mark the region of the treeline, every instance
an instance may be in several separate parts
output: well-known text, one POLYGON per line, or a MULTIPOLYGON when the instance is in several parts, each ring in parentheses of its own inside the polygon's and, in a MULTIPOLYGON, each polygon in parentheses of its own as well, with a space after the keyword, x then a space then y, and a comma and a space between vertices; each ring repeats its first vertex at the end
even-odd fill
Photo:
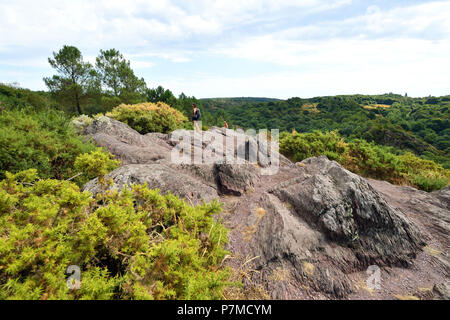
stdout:
POLYGON ((217 119, 224 119, 231 125, 247 128, 277 128, 283 131, 311 132, 315 130, 326 131, 336 130, 340 134, 347 139, 362 139, 382 145, 393 146, 395 152, 410 151, 427 159, 431 159, 450 169, 450 96, 439 97, 414 98, 393 94, 383 95, 357 95, 326 97, 320 97, 305 99, 296 97, 285 100, 264 102, 247 100, 242 100, 241 104, 236 104, 236 100, 218 99, 207 99, 203 101, 205 110, 211 113, 217 119))
MULTIPOLYGON (((120 104, 133 104, 145 102, 155 102, 162 101, 180 111, 186 116, 190 116, 192 109, 192 103, 196 103, 203 109, 200 101, 193 96, 188 96, 182 93, 177 97, 168 89, 158 86, 150 89, 143 78, 136 75, 129 61, 117 49, 100 50, 94 65, 84 60, 81 52, 77 47, 66 45, 47 59, 57 74, 43 78, 49 92, 34 92, 9 85, 0 84, 0 108, 2 101, 5 108, 20 108, 31 105, 37 109, 44 109, 48 108, 61 110, 71 115, 79 115, 84 114, 91 115, 108 112, 120 104)), ((212 119, 208 112, 204 112, 204 119, 212 119)))

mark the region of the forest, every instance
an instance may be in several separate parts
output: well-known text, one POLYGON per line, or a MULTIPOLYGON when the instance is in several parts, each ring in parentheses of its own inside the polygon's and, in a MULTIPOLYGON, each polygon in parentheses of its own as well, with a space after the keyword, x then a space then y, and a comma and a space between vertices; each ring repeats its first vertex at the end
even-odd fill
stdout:
POLYGON ((218 123, 223 119, 230 124, 246 128, 277 128, 281 131, 311 132, 315 130, 326 131, 336 131, 348 140, 355 139, 361 139, 381 145, 391 146, 394 152, 399 153, 410 151, 424 158, 433 160, 446 168, 450 168, 450 96, 437 97, 414 98, 390 93, 382 95, 351 95, 328 97, 319 97, 304 99, 296 97, 285 100, 261 101, 257 99, 207 99, 201 100, 206 111, 214 115, 218 123))

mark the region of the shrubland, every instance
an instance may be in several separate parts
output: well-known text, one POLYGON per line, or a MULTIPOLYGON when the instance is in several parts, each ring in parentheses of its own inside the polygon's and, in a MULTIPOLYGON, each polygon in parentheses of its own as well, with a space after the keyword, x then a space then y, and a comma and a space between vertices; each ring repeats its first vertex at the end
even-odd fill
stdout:
POLYGON ((295 97, 285 100, 248 98, 201 99, 205 112, 210 112, 217 122, 211 123, 221 126, 225 119, 231 127, 236 126, 257 129, 278 129, 282 131, 312 132, 318 130, 323 132, 337 130, 339 134, 348 139, 362 139, 380 145, 395 147, 394 154, 409 151, 422 158, 432 160, 440 164, 445 168, 450 169, 450 97, 436 97, 414 98, 393 94, 383 95, 354 95, 325 97, 303 98, 295 97))
POLYGON ((110 112, 105 114, 108 116, 117 120, 125 123, 140 133, 145 134, 151 132, 158 132, 167 133, 183 126, 183 123, 188 119, 179 111, 162 102, 158 102, 156 103, 144 103, 129 105, 122 104, 116 107, 110 112))
POLYGON ((5 178, 5 171, 14 172, 35 168, 42 178, 68 179, 76 174, 74 167, 75 159, 80 154, 98 150, 96 146, 78 136, 74 129, 70 124, 70 118, 61 111, 49 109, 42 111, 26 108, 19 110, 4 110, 0 112, 0 179, 5 178))
POLYGON ((227 230, 220 222, 216 222, 212 216, 221 210, 220 205, 214 202, 193 207, 172 194, 161 195, 158 190, 150 190, 144 185, 134 185, 120 192, 107 190, 93 198, 89 192, 81 192, 78 186, 70 181, 51 179, 40 179, 35 168, 14 174, 6 173, 6 179, 0 182, 0 299, 221 299, 224 288, 228 285, 229 270, 220 266, 227 253, 224 249, 227 239, 227 230), (79 290, 70 289, 66 269, 73 264, 81 268, 81 281, 79 290))
POLYGON ((310 133, 290 133, 284 132, 280 134, 280 152, 289 158, 294 161, 300 161, 309 157, 324 155, 330 159, 338 162, 351 171, 363 176, 388 181, 392 183, 399 184, 410 185, 426 191, 430 191, 440 189, 450 183, 450 170, 443 167, 430 160, 423 159, 410 152, 405 152, 401 154, 397 154, 393 152, 393 148, 382 146, 360 139, 352 139, 347 141, 335 131, 329 132, 314 131, 310 133))

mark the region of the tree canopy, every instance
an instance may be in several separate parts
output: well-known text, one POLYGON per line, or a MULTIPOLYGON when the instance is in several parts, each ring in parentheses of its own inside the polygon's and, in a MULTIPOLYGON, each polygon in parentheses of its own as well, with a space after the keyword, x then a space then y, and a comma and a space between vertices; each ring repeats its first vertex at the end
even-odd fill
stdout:
POLYGON ((53 58, 48 59, 49 63, 59 74, 44 78, 44 81, 48 88, 61 103, 73 106, 78 114, 82 114, 82 110, 81 105, 87 97, 90 90, 95 72, 91 64, 83 61, 83 57, 79 49, 73 46, 65 46, 57 52, 53 52, 53 58))

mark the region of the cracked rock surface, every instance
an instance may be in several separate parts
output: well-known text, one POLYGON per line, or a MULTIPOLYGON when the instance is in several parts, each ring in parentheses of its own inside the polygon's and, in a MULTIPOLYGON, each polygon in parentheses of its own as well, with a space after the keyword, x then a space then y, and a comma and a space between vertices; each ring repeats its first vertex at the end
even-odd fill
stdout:
MULTIPOLYGON (((192 144, 191 150, 203 152, 206 163, 185 164, 172 161, 172 151, 181 143, 172 139, 171 134, 153 133, 142 135, 121 122, 102 116, 84 129, 84 134, 122 160, 122 166, 106 176, 114 181, 111 188, 122 189, 125 185, 146 183, 152 188, 158 188, 164 193, 169 191, 195 204, 216 199, 223 203, 223 211, 219 217, 230 230, 228 248, 231 253, 226 265, 246 273, 243 278, 244 290, 262 289, 268 297, 275 299, 394 299, 413 296, 424 299, 448 299, 449 264, 450 188, 428 193, 409 187, 397 186, 381 181, 366 179, 355 174, 323 156, 306 159, 300 163, 294 164, 278 153, 279 166, 271 176, 261 172, 275 161, 274 156, 258 150, 255 156, 249 146, 259 146, 263 151, 270 148, 270 143, 232 130, 214 127, 204 133, 203 143, 192 144), (377 266, 381 271, 381 288, 374 290, 367 286, 368 266, 377 266), (224 161, 215 163, 210 160, 227 152, 239 158, 239 165, 224 161)), ((102 191, 96 179, 85 184, 84 189, 96 193, 102 191)))

